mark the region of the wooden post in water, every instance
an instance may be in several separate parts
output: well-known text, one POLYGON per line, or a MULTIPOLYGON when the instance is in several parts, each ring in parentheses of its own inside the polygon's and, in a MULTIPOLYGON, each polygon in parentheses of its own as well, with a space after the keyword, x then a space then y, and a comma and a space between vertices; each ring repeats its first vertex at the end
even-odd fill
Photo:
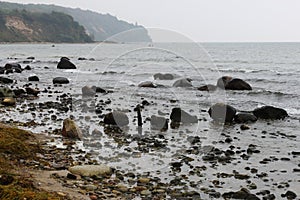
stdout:
POLYGON ((138 104, 135 109, 136 113, 137 111, 138 125, 138 132, 141 136, 142 132, 142 127, 143 123, 141 113, 141 108, 139 104, 138 104))

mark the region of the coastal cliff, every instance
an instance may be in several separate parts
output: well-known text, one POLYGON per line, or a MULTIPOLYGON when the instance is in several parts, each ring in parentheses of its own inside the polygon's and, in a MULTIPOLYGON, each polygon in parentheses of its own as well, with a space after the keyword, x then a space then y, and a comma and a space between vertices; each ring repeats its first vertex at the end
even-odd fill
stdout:
POLYGON ((86 33, 84 28, 78 22, 74 21, 72 17, 63 13, 55 12, 47 13, 29 12, 25 10, 1 11, 0 9, 0 42, 58 42, 75 43, 79 43, 92 42, 92 40, 86 33))
POLYGON ((102 41, 125 42, 151 42, 152 40, 148 33, 147 29, 140 25, 136 23, 134 24, 121 20, 116 17, 109 14, 102 14, 94 11, 70 8, 53 5, 37 4, 20 4, 16 3, 0 2, 0 10, 6 11, 21 10, 25 10, 29 12, 36 13, 44 13, 51 14, 53 11, 56 12, 64 13, 73 17, 73 19, 83 26, 87 34, 95 41, 102 41), (119 34, 123 32, 128 32, 125 34, 119 34), (114 36, 119 35, 116 37, 114 36))

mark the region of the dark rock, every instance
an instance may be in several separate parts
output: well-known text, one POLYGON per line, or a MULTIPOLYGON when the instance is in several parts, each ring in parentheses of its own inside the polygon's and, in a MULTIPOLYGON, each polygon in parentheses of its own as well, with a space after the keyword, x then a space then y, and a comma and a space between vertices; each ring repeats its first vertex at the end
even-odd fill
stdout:
POLYGON ((17 69, 21 69, 21 65, 18 63, 7 63, 4 68, 7 70, 10 69, 14 69, 12 70, 19 68, 17 69))
POLYGON ((14 82, 13 80, 5 77, 0 77, 0 83, 5 84, 10 84, 14 82))
POLYGON ((28 65, 23 69, 27 70, 31 70, 32 68, 28 65))
POLYGON ((236 114, 234 118, 234 121, 238 123, 254 122, 257 121, 257 117, 251 113, 248 113, 243 112, 236 114))
POLYGON ((112 111, 114 112, 109 113, 104 116, 104 123, 110 125, 116 125, 120 127, 125 126, 129 124, 129 119, 127 115, 125 113, 117 111, 112 111))
POLYGON ((6 87, 0 87, 0 97, 14 97, 15 95, 15 93, 10 89, 6 87))
POLYGON ((225 87, 228 83, 228 82, 232 80, 232 77, 228 76, 224 76, 220 78, 219 78, 217 82, 217 87, 222 88, 220 89, 225 89, 225 87))
POLYGON ((62 77, 57 77, 53 79, 53 84, 68 84, 69 82, 70 81, 66 78, 62 77))
POLYGON ((82 139, 82 133, 80 129, 76 124, 74 121, 69 118, 68 118, 63 121, 62 136, 72 139, 82 139))
POLYGON ((156 74, 154 74, 154 79, 157 80, 155 79, 164 80, 173 80, 174 79, 174 75, 168 73, 164 74, 158 73, 156 74))
POLYGON ((292 191, 288 191, 284 194, 280 196, 285 197, 290 200, 292 199, 296 199, 297 198, 297 194, 292 191))
POLYGON ((189 114, 180 108, 173 108, 171 113, 170 118, 172 122, 176 122, 181 123, 179 122, 186 123, 198 123, 198 121, 197 116, 193 116, 189 114))
POLYGON ((229 105, 227 105, 222 103, 218 103, 210 107, 210 108, 208 112, 211 118, 215 120, 215 121, 222 122, 232 122, 233 119, 236 113, 236 109, 229 105))
POLYGON ((5 69, 5 74, 10 74, 14 72, 13 69, 7 69, 6 71, 5 69))
POLYGON ((279 119, 283 119, 288 116, 287 112, 284 109, 278 108, 271 106, 263 106, 263 107, 255 109, 253 112, 253 113, 257 118, 264 119, 274 119, 272 120, 279 119))
POLYGON ((88 60, 88 59, 83 57, 79 57, 78 60, 88 60))
POLYGON ((138 85, 138 87, 142 87, 155 88, 157 87, 154 83, 150 81, 145 81, 147 82, 143 82, 138 85))
POLYGON ((26 58, 29 60, 34 60, 36 58, 32 56, 31 56, 26 58))
POLYGON ((218 78, 217 86, 223 89, 228 90, 252 90, 252 88, 248 83, 241 79, 229 77, 230 76, 224 76, 219 79, 218 78))
POLYGON ((30 95, 36 96, 41 92, 38 90, 33 88, 27 87, 25 89, 27 94, 30 95))
POLYGON ((167 119, 163 117, 159 117, 154 115, 151 116, 151 122, 150 120, 151 125, 151 129, 156 130, 166 131, 168 128, 168 121, 167 119))
POLYGON ((203 91, 215 91, 217 88, 217 86, 209 84, 208 85, 202 86, 198 88, 198 90, 203 91))
POLYGON ((8 174, 1 174, 0 177, 0 185, 5 185, 3 186, 7 185, 11 185, 9 184, 13 183, 14 179, 14 177, 8 174))
POLYGON ((228 83, 225 87, 226 90, 252 90, 252 88, 248 83, 241 79, 236 78, 234 79, 233 79, 230 81, 228 83))
POLYGON ((26 90, 22 88, 21 89, 17 89, 13 90, 14 94, 18 97, 19 97, 26 94, 26 90))
POLYGON ((5 71, 4 67, 0 67, 0 74, 4 74, 5 72, 5 71))
POLYGON ((82 96, 85 97, 94 97, 96 93, 96 91, 90 87, 88 86, 84 86, 82 89, 82 96))
POLYGON ((244 124, 240 126, 241 131, 242 130, 246 130, 250 129, 250 127, 244 124))
POLYGON ((243 188, 241 190, 236 192, 231 192, 225 193, 221 196, 225 199, 236 199, 253 200, 261 200, 258 197, 253 194, 250 193, 247 189, 243 188))
POLYGON ((77 176, 73 174, 69 173, 68 172, 67 177, 68 179, 75 180, 77 179, 77 176))
POLYGON ((15 68, 14 71, 16 73, 22 73, 23 70, 20 68, 15 68))
POLYGON ((109 92, 104 89, 96 86, 92 86, 92 89, 97 93, 107 93, 109 92))
POLYGON ((57 66, 58 69, 76 69, 76 66, 71 62, 70 62, 69 58, 64 57, 63 56, 57 66))
POLYGON ((39 78, 36 76, 30 76, 28 79, 28 81, 39 81, 39 78))
POLYGON ((185 79, 180 79, 174 82, 173 87, 192 87, 192 83, 191 82, 192 80, 188 78, 183 78, 185 79))

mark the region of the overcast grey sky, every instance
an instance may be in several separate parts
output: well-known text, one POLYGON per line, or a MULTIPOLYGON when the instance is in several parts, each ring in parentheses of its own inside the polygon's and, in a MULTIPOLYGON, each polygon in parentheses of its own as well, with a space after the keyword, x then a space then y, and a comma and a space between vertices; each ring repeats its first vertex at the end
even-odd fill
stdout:
POLYGON ((228 42, 235 41, 282 41, 300 41, 300 0, 185 0, 121 0, 6 0, 10 2, 27 3, 37 3, 54 4, 69 7, 87 9, 103 13, 109 13, 123 20, 133 23, 137 22, 142 25, 148 28, 159 28, 172 30, 184 35, 194 41, 204 42, 215 41, 224 41, 228 42))

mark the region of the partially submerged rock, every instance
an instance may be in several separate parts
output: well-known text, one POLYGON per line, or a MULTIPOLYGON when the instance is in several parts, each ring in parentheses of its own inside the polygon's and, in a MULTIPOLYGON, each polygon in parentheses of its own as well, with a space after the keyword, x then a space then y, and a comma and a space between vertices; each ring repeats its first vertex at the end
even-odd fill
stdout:
POLYGON ((154 79, 165 80, 173 80, 175 78, 173 74, 165 73, 167 74, 157 73, 153 75, 154 77, 154 79))
POLYGON ((192 80, 188 78, 183 78, 185 79, 180 79, 174 82, 173 87, 192 87, 192 83, 191 82, 192 80))
POLYGON ((237 78, 233 78, 229 76, 224 76, 220 78, 219 78, 217 82, 217 86, 222 89, 229 90, 252 90, 252 87, 248 83, 241 79, 237 78))
POLYGON ((255 109, 253 112, 253 113, 257 118, 264 119, 270 119, 274 120, 279 119, 283 119, 287 117, 288 117, 288 113, 284 109, 278 108, 271 106, 263 106, 263 107, 255 109))
POLYGON ((82 133, 80 129, 76 124, 74 121, 69 118, 68 118, 63 121, 62 135, 65 137, 72 139, 82 139, 82 133))
POLYGON ((198 88, 198 90, 203 91, 215 91, 217 88, 217 86, 209 84, 207 85, 205 85, 198 88))
POLYGON ((28 81, 34 82, 38 82, 39 80, 38 76, 30 76, 29 78, 28 76, 28 81))
POLYGON ((68 84, 69 82, 69 80, 67 78, 63 77, 57 77, 53 79, 53 84, 68 84))
POLYGON ((171 113, 170 118, 172 122, 185 123, 198 123, 198 121, 197 116, 193 116, 188 113, 180 108, 173 108, 171 113))
POLYGON ((216 121, 224 123, 225 122, 232 122, 236 113, 236 109, 229 105, 221 103, 217 103, 210 107, 210 108, 208 112, 211 118, 215 120, 216 121))
POLYGON ((74 166, 69 168, 69 170, 72 174, 76 174, 77 175, 90 177, 93 176, 107 176, 112 174, 112 169, 108 166, 102 164, 100 165, 88 165, 74 166))
POLYGON ((5 84, 12 84, 14 81, 11 79, 4 77, 0 77, 0 83, 5 84))
POLYGON ((125 126, 129 124, 129 119, 127 115, 123 112, 118 111, 115 111, 111 112, 105 115, 104 119, 104 123, 110 125, 116 125, 120 127, 125 126))
POLYGON ((236 114, 234 118, 234 121, 238 123, 254 122, 257 121, 257 117, 251 113, 241 112, 237 114, 236 114))
POLYGON ((157 87, 154 83, 150 81, 145 81, 147 82, 143 82, 138 85, 138 87, 142 87, 155 88, 157 87))
POLYGON ((71 62, 69 58, 65 57, 62 57, 60 60, 60 61, 57 66, 58 69, 76 69, 76 66, 71 62))

